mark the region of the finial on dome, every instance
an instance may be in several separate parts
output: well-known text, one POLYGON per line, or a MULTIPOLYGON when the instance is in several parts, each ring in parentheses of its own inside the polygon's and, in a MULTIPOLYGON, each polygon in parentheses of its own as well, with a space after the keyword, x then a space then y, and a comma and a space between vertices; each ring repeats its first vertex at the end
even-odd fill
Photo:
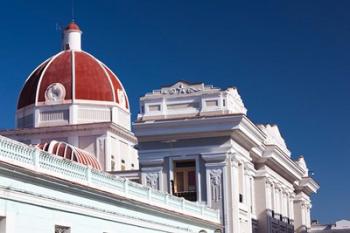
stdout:
POLYGON ((63 35, 63 50, 74 50, 81 51, 81 36, 82 32, 77 24, 73 21, 69 23, 64 30, 63 35))

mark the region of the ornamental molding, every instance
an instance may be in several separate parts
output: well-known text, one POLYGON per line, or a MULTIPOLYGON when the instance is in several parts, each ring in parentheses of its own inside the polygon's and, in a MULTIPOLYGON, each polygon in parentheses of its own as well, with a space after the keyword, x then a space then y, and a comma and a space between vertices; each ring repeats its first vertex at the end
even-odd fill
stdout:
POLYGON ((55 226, 55 233, 70 233, 70 228, 69 227, 61 226, 55 226))
MULTIPOLYGON (((106 150, 106 138, 104 137, 100 137, 98 138, 97 139, 97 145, 98 151, 97 155, 99 159, 104 158, 105 158, 106 152, 105 154, 106 150)), ((105 164, 104 165, 105 167, 105 164)))
POLYGON ((215 202, 219 202, 222 198, 222 187, 221 189, 222 183, 222 170, 220 169, 215 169, 210 171, 210 178, 211 196, 211 200, 215 202))
POLYGON ((159 173, 147 173, 146 176, 146 186, 147 186, 153 189, 157 189, 158 191, 159 187, 159 173))
POLYGON ((52 84, 48 86, 45 92, 45 101, 48 102, 59 102, 63 101, 66 95, 66 91, 64 86, 60 83, 52 83, 52 84))
POLYGON ((225 149, 221 152, 213 152, 205 153, 207 152, 201 153, 200 152, 202 159, 206 162, 216 162, 220 163, 225 162, 226 157, 227 157, 225 149))
POLYGON ((236 151, 231 149, 227 154, 227 159, 229 163, 230 161, 231 166, 236 167, 238 167, 239 164, 245 164, 247 163, 245 158, 241 153, 237 152, 236 151))
POLYGON ((117 89, 118 100, 120 105, 124 108, 126 108, 126 96, 123 90, 119 89, 117 89))
POLYGON ((178 83, 177 86, 174 86, 169 88, 163 89, 161 90, 161 94, 178 95, 185 94, 189 94, 201 91, 201 89, 188 86, 182 83, 178 83))

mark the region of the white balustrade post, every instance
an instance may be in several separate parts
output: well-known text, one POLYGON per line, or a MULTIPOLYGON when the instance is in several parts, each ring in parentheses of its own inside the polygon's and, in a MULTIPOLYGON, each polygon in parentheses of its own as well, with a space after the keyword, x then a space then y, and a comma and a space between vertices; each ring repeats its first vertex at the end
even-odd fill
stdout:
POLYGON ((33 154, 33 162, 34 168, 36 171, 39 170, 40 166, 40 160, 39 162, 40 156, 40 151, 38 149, 34 149, 33 154))
POLYGON ((86 180, 88 185, 91 185, 91 168, 92 167, 88 166, 86 168, 86 180))
POLYGON ((148 188, 148 200, 151 200, 152 198, 152 190, 149 186, 148 188))
POLYGON ((168 205, 169 198, 169 194, 167 192, 165 195, 165 204, 168 205))
POLYGON ((125 194, 128 194, 129 184, 128 185, 128 181, 126 178, 124 181, 124 190, 125 194))

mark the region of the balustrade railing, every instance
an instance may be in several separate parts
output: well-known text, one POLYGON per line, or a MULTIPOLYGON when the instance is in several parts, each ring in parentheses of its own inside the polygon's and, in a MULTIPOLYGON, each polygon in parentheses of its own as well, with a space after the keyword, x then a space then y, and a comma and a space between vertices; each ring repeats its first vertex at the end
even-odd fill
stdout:
POLYGON ((0 136, 0 161, 31 169, 41 173, 48 174, 66 180, 71 181, 122 196, 128 198, 181 213, 189 215, 218 223, 220 222, 219 211, 209 208, 204 203, 193 202, 158 191, 133 182, 123 178, 117 177, 107 173, 93 169, 92 168, 48 153, 16 141, 0 136))

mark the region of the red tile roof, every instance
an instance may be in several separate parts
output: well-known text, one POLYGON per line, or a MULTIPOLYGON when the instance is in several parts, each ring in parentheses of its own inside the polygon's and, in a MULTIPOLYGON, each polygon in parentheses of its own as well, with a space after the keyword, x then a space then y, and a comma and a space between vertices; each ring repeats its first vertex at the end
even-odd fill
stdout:
POLYGON ((111 103, 124 104, 124 108, 128 109, 128 102, 126 94, 120 81, 116 75, 106 66, 87 52, 81 51, 65 50, 50 58, 34 70, 27 80, 20 94, 18 102, 17 109, 25 107, 32 104, 45 103, 45 93, 48 87, 54 83, 60 83, 65 89, 65 101, 74 100, 85 100, 111 102, 111 103), (118 94, 118 90, 124 92, 124 101, 119 100, 118 94))
POLYGON ((100 170, 102 170, 100 163, 98 161, 95 156, 90 153, 86 151, 73 146, 69 144, 64 142, 60 142, 53 140, 49 142, 36 145, 36 147, 51 154, 59 156, 69 160, 77 162, 86 165, 90 166, 95 169, 100 170))

